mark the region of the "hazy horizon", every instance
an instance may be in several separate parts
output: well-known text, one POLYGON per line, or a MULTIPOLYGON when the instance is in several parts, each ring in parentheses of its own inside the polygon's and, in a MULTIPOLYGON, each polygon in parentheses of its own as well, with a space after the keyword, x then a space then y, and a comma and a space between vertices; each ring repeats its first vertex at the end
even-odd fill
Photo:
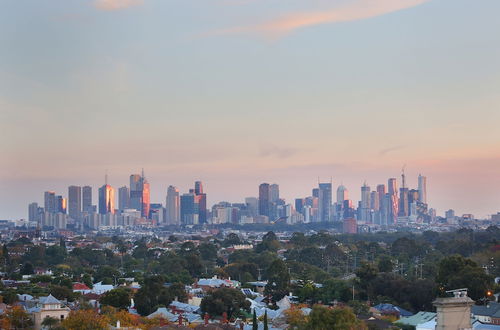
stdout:
POLYGON ((0 143, 0 219, 26 218, 29 202, 43 203, 43 192, 49 189, 66 196, 68 185, 93 185, 95 205, 98 186, 104 183, 104 170, 108 170, 110 184, 117 188, 128 183, 128 176, 144 168, 152 190, 151 202, 165 203, 166 187, 174 184, 184 193, 198 180, 204 181, 210 206, 219 201, 241 202, 247 196, 257 196, 260 182, 279 183, 281 195, 291 204, 294 198, 309 196, 319 179, 347 186, 350 198, 357 201, 364 180, 373 188, 393 176, 400 180, 401 169, 406 163, 408 186, 416 188, 418 173, 428 176, 428 203, 441 215, 448 209, 483 217, 500 211, 500 41, 499 0, 289 0, 209 0, 202 2, 190 0, 108 0, 4 1, 0 6, 0 127, 3 134, 0 143))

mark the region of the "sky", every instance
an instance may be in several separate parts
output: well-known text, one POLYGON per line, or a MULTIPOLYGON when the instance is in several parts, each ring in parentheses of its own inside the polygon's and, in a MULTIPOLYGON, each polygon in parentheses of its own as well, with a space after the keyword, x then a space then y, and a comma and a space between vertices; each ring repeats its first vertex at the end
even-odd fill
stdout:
POLYGON ((0 219, 27 218, 27 204, 34 201, 43 204, 43 192, 49 189, 66 196, 68 185, 94 185, 94 204, 98 186, 103 184, 106 169, 110 184, 117 187, 127 184, 129 175, 144 170, 152 188, 152 202, 164 202, 167 187, 174 184, 184 193, 198 180, 203 180, 210 204, 220 201, 240 202, 247 196, 257 196, 259 182, 278 183, 284 199, 309 196, 319 180, 347 186, 354 201, 360 198, 360 186, 365 182, 373 188, 391 177, 399 177, 405 164, 409 186, 416 187, 419 172, 428 177, 428 203, 442 215, 447 208, 481 217, 500 211, 500 29, 499 0, 84 0, 3 0, 0 5, 0 219))

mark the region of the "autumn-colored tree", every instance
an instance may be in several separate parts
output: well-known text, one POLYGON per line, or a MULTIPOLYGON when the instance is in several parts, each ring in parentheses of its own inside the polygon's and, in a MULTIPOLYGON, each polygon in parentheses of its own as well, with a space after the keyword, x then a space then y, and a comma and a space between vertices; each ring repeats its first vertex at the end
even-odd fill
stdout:
POLYGON ((304 328, 304 327, 307 322, 308 318, 304 314, 300 308, 292 307, 284 312, 286 320, 286 323, 290 325, 290 329, 300 329, 304 328))
POLYGON ((315 305, 312 310, 309 316, 309 319, 304 329, 319 330, 328 330, 332 329, 345 330, 366 330, 366 325, 359 320, 358 320, 350 308, 330 308, 320 305, 315 305))
POLYGON ((109 327, 109 321, 108 317, 103 315, 99 315, 95 310, 79 310, 70 312, 69 316, 62 323, 63 328, 67 330, 107 330, 109 327))
POLYGON ((22 307, 18 306, 14 306, 11 310, 7 312, 7 317, 10 323, 10 326, 16 329, 18 328, 22 329, 31 327, 33 324, 32 320, 28 314, 22 307))

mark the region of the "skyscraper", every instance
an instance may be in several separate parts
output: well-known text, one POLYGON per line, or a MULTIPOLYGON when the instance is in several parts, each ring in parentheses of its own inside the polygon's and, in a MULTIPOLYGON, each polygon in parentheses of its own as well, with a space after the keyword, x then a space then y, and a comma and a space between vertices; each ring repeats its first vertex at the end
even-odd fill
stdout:
POLYGON ((130 194, 129 189, 127 186, 123 186, 118 189, 118 208, 121 212, 122 211, 129 208, 130 202, 130 194))
POLYGON ((132 174, 130 177, 130 208, 133 209, 140 211, 142 210, 142 180, 140 175, 138 174, 132 174))
POLYGON ((389 197, 387 200, 388 204, 387 223, 389 225, 397 223, 397 219, 399 212, 399 203, 397 189, 397 182, 396 178, 390 178, 388 181, 388 193, 389 197))
POLYGON ((267 183, 262 183, 259 187, 259 215, 261 215, 269 217, 270 213, 270 185, 267 183))
POLYGON ((102 214, 107 214, 109 213, 114 214, 115 211, 115 207, 114 190, 110 185, 106 184, 99 188, 99 213, 102 214))
POLYGON ((167 190, 166 203, 166 212, 167 216, 166 218, 167 224, 172 225, 180 225, 180 197, 179 190, 173 186, 169 186, 167 190))
POLYGON ((418 178, 418 186, 419 198, 419 202, 426 204, 427 204, 426 185, 426 177, 420 174, 418 178))
POLYGON ((341 184, 338 188, 337 191, 337 203, 338 205, 342 205, 344 200, 345 200, 349 199, 348 194, 348 190, 345 186, 341 184))
POLYGON ((361 207, 360 220, 366 223, 366 222, 370 222, 370 194, 371 190, 369 186, 365 182, 361 188, 361 201, 360 205, 361 207))
POLYGON ((29 204, 28 215, 28 220, 31 222, 37 222, 39 221, 38 212, 38 203, 34 202, 29 204))
POLYGON ((53 191, 46 191, 44 194, 44 206, 45 212, 52 213, 56 213, 56 203, 55 192, 53 191))
POLYGON ((142 201, 141 213, 142 217, 147 218, 149 218, 150 204, 150 186, 148 181, 147 180, 144 176, 144 172, 143 171, 142 178, 142 194, 141 203, 142 201))
POLYGON ((196 181, 195 184, 195 194, 198 195, 203 194, 203 185, 201 181, 196 181))
POLYGON ((190 193, 184 194, 180 197, 180 205, 181 223, 184 225, 189 225, 198 224, 198 218, 199 214, 198 205, 196 201, 194 190, 190 193))
POLYGON ((328 183, 319 183, 318 188, 318 203, 319 219, 317 219, 321 222, 327 222, 332 220, 331 214, 332 198, 332 182, 328 183))
POLYGON ((407 217, 409 214, 408 192, 408 188, 406 186, 406 177, 404 172, 404 168, 403 167, 402 178, 402 186, 400 189, 399 205, 398 216, 401 217, 407 217))
POLYGON ((67 208, 67 200, 63 197, 61 195, 57 195, 56 197, 55 195, 56 207, 56 213, 61 213, 66 214, 67 208))
POLYGON ((82 210, 82 188, 79 186, 69 186, 68 189, 68 213, 71 218, 75 220, 80 219, 82 210))
POLYGON ((277 203, 279 200, 280 199, 279 194, 279 185, 277 184, 271 184, 269 187, 269 199, 271 203, 277 203))
POLYGON ((149 184, 144 175, 144 171, 142 171, 142 175, 134 174, 130 176, 130 208, 135 209, 141 212, 141 216, 146 218, 149 217, 150 199, 150 189, 149 184))
POLYGON ((89 213, 89 214, 94 212, 94 208, 92 204, 92 187, 88 186, 84 186, 83 188, 82 186, 82 208, 83 212, 89 213))

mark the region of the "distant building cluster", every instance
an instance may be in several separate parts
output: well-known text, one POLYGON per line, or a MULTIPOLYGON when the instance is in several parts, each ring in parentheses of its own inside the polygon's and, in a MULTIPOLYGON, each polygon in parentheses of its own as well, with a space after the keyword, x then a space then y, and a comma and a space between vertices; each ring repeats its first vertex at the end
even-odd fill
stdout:
MULTIPOLYGON (((422 175, 418 175, 418 186, 412 189, 407 186, 405 173, 403 169, 400 189, 396 178, 389 178, 387 184, 378 184, 374 190, 365 182, 361 188, 361 200, 355 203, 349 198, 349 190, 342 184, 338 186, 334 197, 334 187, 332 182, 319 182, 317 187, 312 189, 310 196, 295 199, 294 203, 287 203, 280 195, 280 188, 278 184, 261 183, 258 188, 258 197, 248 197, 242 203, 217 202, 210 209, 207 205, 207 196, 201 181, 195 181, 193 189, 181 194, 178 188, 172 185, 167 188, 165 203, 150 203, 150 184, 143 173, 130 175, 129 185, 120 187, 118 191, 107 183, 107 176, 103 186, 98 188, 97 205, 93 204, 93 189, 89 186, 69 186, 67 198, 52 191, 45 191, 43 207, 34 202, 29 205, 29 223, 45 228, 83 230, 99 230, 105 228, 136 226, 182 226, 212 224, 231 224, 235 225, 275 223, 279 222, 289 224, 312 223, 331 223, 341 231, 352 233, 370 231, 372 227, 385 228, 415 224, 431 224, 437 221, 436 211, 428 207, 427 198, 427 178, 422 175)), ((446 223, 452 225, 458 224, 459 219, 452 210, 445 212, 446 223)), ((471 215, 464 215, 469 221, 475 218, 471 215)))

